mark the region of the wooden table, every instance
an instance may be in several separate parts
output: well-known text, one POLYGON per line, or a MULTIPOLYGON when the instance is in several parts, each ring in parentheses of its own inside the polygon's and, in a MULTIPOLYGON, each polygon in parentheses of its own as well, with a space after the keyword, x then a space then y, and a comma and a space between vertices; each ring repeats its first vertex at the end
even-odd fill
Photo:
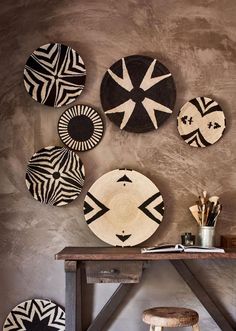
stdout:
POLYGON ((133 286, 141 280, 143 270, 146 268, 151 261, 169 260, 191 289, 218 325, 224 331, 232 331, 236 329, 232 322, 224 316, 224 309, 219 307, 210 296, 187 265, 187 260, 232 259, 236 259, 236 251, 228 251, 224 253, 174 253, 142 254, 139 248, 95 247, 66 247, 62 251, 55 255, 56 260, 65 260, 66 286, 66 331, 103 331, 106 324, 133 286), (120 285, 91 324, 85 327, 83 321, 83 307, 82 300, 86 283, 120 283, 120 285))

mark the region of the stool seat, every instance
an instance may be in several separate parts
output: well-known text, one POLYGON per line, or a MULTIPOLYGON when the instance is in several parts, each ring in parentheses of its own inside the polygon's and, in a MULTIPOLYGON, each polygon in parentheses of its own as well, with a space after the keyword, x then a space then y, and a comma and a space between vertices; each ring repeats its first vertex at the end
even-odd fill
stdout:
POLYGON ((156 307, 144 311, 143 314, 143 321, 147 324, 148 324, 152 326, 167 327, 182 327, 193 326, 197 324, 199 319, 198 313, 195 311, 191 309, 172 307, 156 307))

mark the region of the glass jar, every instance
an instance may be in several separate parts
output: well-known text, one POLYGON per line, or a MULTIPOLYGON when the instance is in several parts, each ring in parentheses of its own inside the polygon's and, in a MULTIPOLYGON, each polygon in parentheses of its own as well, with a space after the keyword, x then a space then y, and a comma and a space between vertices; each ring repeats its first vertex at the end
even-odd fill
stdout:
POLYGON ((186 246, 190 246, 195 244, 195 236, 190 233, 187 232, 183 235, 181 235, 181 241, 182 245, 186 246))

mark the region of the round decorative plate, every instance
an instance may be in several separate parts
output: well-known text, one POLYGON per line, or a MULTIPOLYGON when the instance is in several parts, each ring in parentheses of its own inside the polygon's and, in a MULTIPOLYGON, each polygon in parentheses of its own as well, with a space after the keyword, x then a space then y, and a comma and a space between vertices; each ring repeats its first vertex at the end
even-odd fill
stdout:
POLYGON ((213 144, 219 140, 222 136, 226 126, 226 122, 224 113, 222 109, 217 102, 209 98, 205 97, 197 97, 187 102, 180 110, 179 114, 177 118, 177 124, 179 133, 185 141, 187 143, 191 146, 196 147, 206 147, 213 144))
POLYGON ((101 140, 103 135, 104 129, 103 122, 101 117, 97 111, 89 106, 85 105, 76 105, 66 110, 61 116, 58 123, 58 132, 61 140, 65 145, 71 149, 80 151, 84 151, 89 150, 95 147, 101 140))
POLYGON ((107 173, 102 176, 92 185, 87 194, 84 203, 84 213, 86 221, 89 227, 95 235, 105 242, 115 246, 134 246, 148 239, 157 229, 162 220, 164 211, 164 206, 163 199, 156 185, 148 178, 137 171, 125 169, 118 169, 107 173))
POLYGON ((3 331, 41 331, 65 331, 65 313, 58 305, 54 303, 49 300, 33 299, 21 303, 14 308, 7 317, 3 326, 3 331))
POLYGON ((33 99, 40 103, 48 106, 59 107, 72 103, 81 93, 84 87, 86 78, 86 71, 84 63, 80 55, 75 50, 68 46, 57 43, 50 43, 42 46, 35 50, 30 56, 25 64, 24 73, 24 84, 27 91, 33 99))
POLYGON ((133 55, 121 59, 112 65, 105 74, 101 86, 101 102, 104 110, 109 119, 122 129, 127 131, 141 133, 157 129, 162 125, 172 112, 175 104, 176 94, 175 84, 172 75, 166 67, 155 59, 147 56, 133 55))
POLYGON ((66 148, 55 146, 50 146, 42 149, 33 155, 28 164, 26 175, 26 184, 28 189, 34 198, 40 202, 56 206, 62 206, 68 204, 77 198, 81 192, 84 183, 85 173, 83 164, 78 155, 66 148))

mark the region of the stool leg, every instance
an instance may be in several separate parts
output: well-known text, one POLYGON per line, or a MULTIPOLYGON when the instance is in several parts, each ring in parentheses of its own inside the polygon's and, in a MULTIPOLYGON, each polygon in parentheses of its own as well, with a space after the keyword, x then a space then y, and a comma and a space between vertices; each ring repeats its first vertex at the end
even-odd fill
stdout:
POLYGON ((163 331, 163 328, 162 327, 154 326, 150 326, 150 331, 163 331))
POLYGON ((198 323, 194 325, 193 324, 192 330, 195 331, 200 331, 199 324, 198 323))

